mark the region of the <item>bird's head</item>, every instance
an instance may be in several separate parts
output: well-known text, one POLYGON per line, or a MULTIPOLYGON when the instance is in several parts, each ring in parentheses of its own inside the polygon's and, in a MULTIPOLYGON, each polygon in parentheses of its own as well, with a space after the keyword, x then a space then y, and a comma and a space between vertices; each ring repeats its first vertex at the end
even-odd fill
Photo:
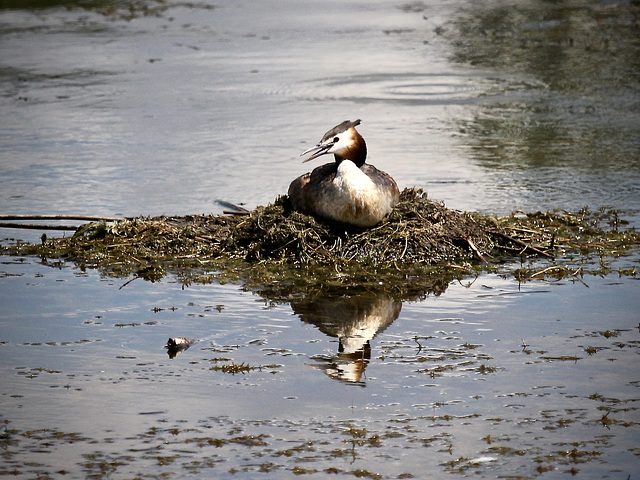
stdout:
POLYGON ((325 154, 334 154, 337 163, 346 159, 353 161, 359 168, 365 163, 367 152, 366 143, 360 134, 356 131, 355 127, 360 124, 360 120, 352 121, 347 120, 336 126, 330 130, 324 135, 319 143, 303 152, 300 156, 312 153, 303 163, 314 159, 325 154))

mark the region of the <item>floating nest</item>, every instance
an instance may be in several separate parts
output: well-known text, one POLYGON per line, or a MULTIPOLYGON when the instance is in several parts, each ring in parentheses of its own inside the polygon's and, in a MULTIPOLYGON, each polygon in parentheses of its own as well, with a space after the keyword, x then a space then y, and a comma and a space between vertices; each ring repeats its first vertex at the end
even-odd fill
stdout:
POLYGON ((447 209, 442 203, 432 200, 420 189, 405 189, 401 194, 400 201, 388 218, 373 228, 361 229, 320 221, 311 216, 294 211, 285 196, 278 197, 273 203, 242 215, 194 215, 175 217, 146 217, 89 223, 79 228, 73 236, 53 239, 43 239, 42 245, 22 245, 14 248, 14 252, 73 261, 83 267, 97 267, 117 275, 135 275, 152 280, 163 277, 165 267, 181 268, 202 266, 210 270, 227 268, 231 265, 308 266, 324 266, 336 273, 351 268, 359 269, 361 278, 367 277, 367 269, 389 269, 407 274, 412 267, 494 265, 517 256, 531 256, 552 258, 558 254, 613 251, 619 254, 630 247, 640 245, 640 235, 633 230, 620 230, 624 223, 615 211, 568 213, 518 213, 504 219, 447 209))
POLYGON ((480 255, 494 248, 495 232, 501 230, 499 224, 489 217, 459 212, 446 208, 443 204, 429 199, 422 190, 406 189, 402 193, 398 204, 388 218, 373 228, 361 229, 342 224, 328 223, 292 209, 286 196, 280 196, 270 205, 258 207, 255 211, 234 215, 193 215, 174 217, 143 217, 107 222, 89 223, 80 228, 73 236, 49 240, 42 247, 49 246, 70 260, 101 264, 111 258, 127 257, 135 263, 143 264, 159 259, 197 258, 204 259, 237 259, 253 263, 260 262, 295 264, 332 264, 343 265, 353 262, 369 264, 441 264, 480 255))

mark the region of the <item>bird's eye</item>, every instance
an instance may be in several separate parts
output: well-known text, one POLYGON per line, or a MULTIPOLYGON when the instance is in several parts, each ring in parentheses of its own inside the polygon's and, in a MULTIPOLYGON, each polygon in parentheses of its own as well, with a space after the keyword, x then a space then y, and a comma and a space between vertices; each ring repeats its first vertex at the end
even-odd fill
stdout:
POLYGON ((334 136, 333 143, 337 143, 339 141, 339 137, 336 136, 335 138, 334 136))

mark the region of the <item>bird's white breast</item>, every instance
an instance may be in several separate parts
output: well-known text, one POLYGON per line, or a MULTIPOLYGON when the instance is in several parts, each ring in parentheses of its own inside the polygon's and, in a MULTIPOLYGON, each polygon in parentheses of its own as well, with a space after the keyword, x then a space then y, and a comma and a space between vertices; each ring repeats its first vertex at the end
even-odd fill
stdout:
POLYGON ((324 206, 326 210, 325 215, 335 220, 363 227, 373 226, 382 220, 391 210, 393 206, 389 197, 359 168, 351 160, 344 160, 339 164, 333 184, 333 191, 324 206))

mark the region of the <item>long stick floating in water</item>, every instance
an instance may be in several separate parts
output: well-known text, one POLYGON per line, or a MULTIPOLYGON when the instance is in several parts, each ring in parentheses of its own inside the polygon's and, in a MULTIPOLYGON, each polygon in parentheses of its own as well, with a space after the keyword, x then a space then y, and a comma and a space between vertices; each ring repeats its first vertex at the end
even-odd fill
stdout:
POLYGON ((114 221, 123 220, 123 217, 108 217, 77 215, 0 215, 0 228, 34 229, 49 230, 77 230, 78 226, 66 225, 56 225, 34 224, 17 223, 7 222, 9 220, 75 220, 95 222, 100 221, 114 221))
POLYGON ((115 221, 125 219, 122 217, 106 217, 98 216, 76 215, 0 215, 0 221, 11 220, 73 220, 96 221, 115 221))

